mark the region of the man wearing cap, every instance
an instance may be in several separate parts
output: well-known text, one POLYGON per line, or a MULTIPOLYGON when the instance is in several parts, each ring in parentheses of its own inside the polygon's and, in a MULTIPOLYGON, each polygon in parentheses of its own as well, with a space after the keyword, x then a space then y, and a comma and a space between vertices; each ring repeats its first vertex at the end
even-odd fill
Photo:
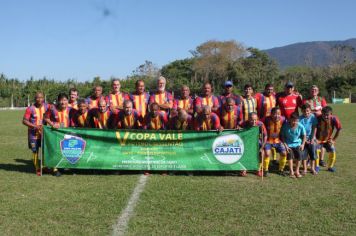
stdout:
POLYGON ((303 104, 308 103, 311 107, 312 112, 317 116, 319 116, 321 115, 321 111, 323 107, 327 106, 327 103, 324 97, 318 96, 319 92, 319 90, 317 86, 316 85, 312 85, 310 91, 310 97, 306 99, 303 100, 303 104))
POLYGON ((241 97, 239 95, 233 94, 233 82, 228 80, 224 84, 224 92, 223 94, 219 96, 220 106, 222 106, 226 103, 226 99, 230 97, 234 99, 235 100, 235 104, 236 106, 240 106, 241 101, 241 97))
POLYGON ((297 94, 294 90, 294 84, 290 81, 285 84, 285 91, 278 94, 277 95, 277 103, 279 106, 281 110, 281 114, 287 119, 289 119, 292 113, 296 112, 297 114, 298 112, 298 107, 301 107, 302 103, 302 100, 301 95, 297 94))

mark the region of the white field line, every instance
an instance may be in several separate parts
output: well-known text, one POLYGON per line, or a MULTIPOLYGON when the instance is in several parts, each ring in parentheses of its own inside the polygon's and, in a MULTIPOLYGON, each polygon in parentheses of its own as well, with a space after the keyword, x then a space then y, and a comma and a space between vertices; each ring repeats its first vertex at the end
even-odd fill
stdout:
POLYGON ((113 225, 113 230, 112 235, 115 236, 119 236, 124 235, 127 229, 130 218, 133 216, 135 208, 139 199, 140 195, 143 191, 147 181, 148 177, 149 176, 143 175, 141 175, 137 185, 136 186, 125 208, 121 213, 115 225, 113 225))

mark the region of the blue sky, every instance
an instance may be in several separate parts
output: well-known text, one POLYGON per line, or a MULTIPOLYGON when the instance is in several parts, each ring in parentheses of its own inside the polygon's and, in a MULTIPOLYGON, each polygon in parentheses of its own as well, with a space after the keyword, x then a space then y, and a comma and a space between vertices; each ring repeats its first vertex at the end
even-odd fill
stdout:
POLYGON ((31 77, 38 78, 46 77, 57 80, 75 79, 79 81, 91 80, 95 76, 99 76, 103 79, 108 79, 112 76, 125 77, 146 60, 150 60, 159 67, 175 60, 190 57, 189 50, 193 50, 200 44, 208 40, 237 40, 245 45, 265 49, 299 42, 325 40, 342 40, 356 37, 356 1, 350 0, 294 0, 265 0, 236 1, 230 0, 176 0, 172 1, 122 0, 0 0, 0 73, 4 73, 7 77, 25 80, 31 77))

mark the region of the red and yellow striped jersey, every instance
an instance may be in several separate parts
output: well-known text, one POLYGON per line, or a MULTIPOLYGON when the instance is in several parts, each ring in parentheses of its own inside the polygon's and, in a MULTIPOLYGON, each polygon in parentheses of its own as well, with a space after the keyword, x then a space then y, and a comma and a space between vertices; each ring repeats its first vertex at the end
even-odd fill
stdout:
POLYGON ((263 120, 267 131, 267 142, 271 143, 272 144, 280 143, 281 142, 280 137, 280 133, 282 126, 285 121, 285 119, 282 115, 278 121, 274 121, 270 115, 263 120))

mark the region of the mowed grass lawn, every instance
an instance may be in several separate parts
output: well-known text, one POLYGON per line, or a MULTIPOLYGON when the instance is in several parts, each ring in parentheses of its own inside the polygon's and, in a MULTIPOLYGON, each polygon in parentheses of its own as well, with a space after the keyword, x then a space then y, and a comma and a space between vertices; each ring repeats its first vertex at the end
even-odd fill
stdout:
MULTIPOLYGON (((128 235, 283 235, 355 235, 356 229, 356 150, 356 124, 354 120, 356 116, 356 105, 334 105, 334 113, 338 115, 343 125, 343 130, 337 142, 337 173, 330 173, 323 169, 318 176, 309 175, 301 179, 293 179, 272 174, 262 181, 251 173, 248 177, 224 176, 169 176, 151 175, 140 198, 134 214, 129 223, 128 235)), ((0 126, 1 130, 0 149, 0 234, 17 235, 49 234, 62 235, 106 235, 111 233, 112 227, 121 211, 125 206, 138 180, 139 175, 65 175, 60 178, 50 176, 38 177, 33 174, 30 152, 27 148, 26 128, 20 124, 23 111, 0 111, 0 126)))

